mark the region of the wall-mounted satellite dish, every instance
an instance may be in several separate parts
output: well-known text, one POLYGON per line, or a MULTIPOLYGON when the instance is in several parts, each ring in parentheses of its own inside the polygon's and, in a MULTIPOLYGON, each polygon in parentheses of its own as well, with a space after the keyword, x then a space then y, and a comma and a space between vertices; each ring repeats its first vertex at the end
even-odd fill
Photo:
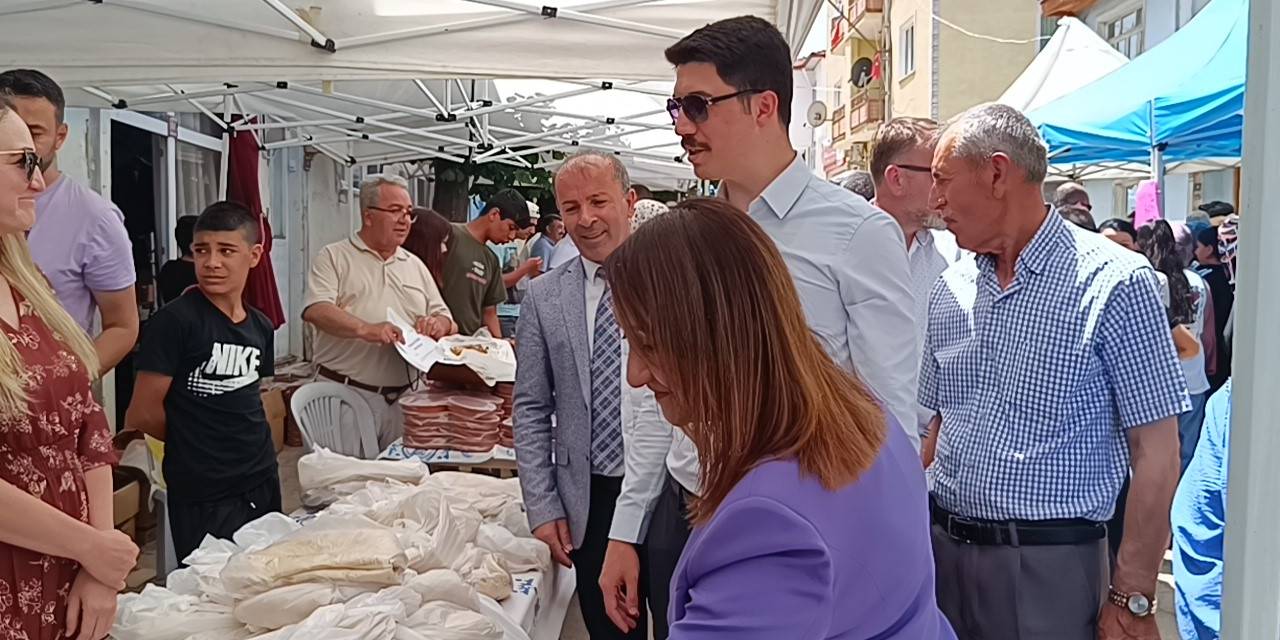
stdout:
POLYGON ((809 125, 816 128, 826 121, 828 114, 828 109, 824 102, 816 101, 810 105, 807 114, 807 121, 809 125))
POLYGON ((854 62, 851 69, 850 80, 853 85, 858 88, 864 88, 871 82, 873 75, 873 61, 869 58, 865 57, 861 57, 854 62))

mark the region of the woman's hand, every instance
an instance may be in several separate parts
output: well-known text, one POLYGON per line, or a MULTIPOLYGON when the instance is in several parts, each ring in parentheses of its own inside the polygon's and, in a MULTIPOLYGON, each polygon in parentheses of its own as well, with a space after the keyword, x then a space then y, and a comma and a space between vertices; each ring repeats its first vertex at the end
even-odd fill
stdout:
POLYGON ((103 584, 92 577, 87 571, 81 570, 77 574, 70 591, 67 603, 66 626, 66 637, 72 637, 74 633, 77 640, 101 640, 107 636, 113 626, 117 605, 117 590, 103 584))
POLYGON ((94 530, 89 541, 82 546, 83 552, 76 559, 82 567, 81 574, 86 573, 105 586, 119 591, 125 588, 125 579, 135 566, 138 554, 138 548, 127 535, 114 529, 94 530))

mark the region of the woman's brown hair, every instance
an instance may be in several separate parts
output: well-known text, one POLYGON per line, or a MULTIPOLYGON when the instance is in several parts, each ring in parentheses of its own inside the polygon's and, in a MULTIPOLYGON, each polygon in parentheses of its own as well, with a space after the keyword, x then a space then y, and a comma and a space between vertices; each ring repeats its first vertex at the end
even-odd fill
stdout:
POLYGON ((768 235, 742 211, 722 200, 694 199, 677 204, 669 213, 645 225, 611 256, 606 266, 618 320, 631 345, 659 369, 689 424, 679 425, 698 448, 703 491, 692 507, 694 522, 704 523, 732 489, 753 467, 773 459, 795 457, 805 473, 811 474, 830 490, 849 484, 872 464, 886 436, 885 414, 861 382, 833 363, 809 328, 788 268, 768 235))
POLYGON ((412 212, 416 218, 402 247, 422 260, 435 280, 438 287, 443 287, 443 274, 445 254, 441 246, 448 242, 453 230, 451 223, 440 214, 431 209, 423 207, 415 207, 412 212))

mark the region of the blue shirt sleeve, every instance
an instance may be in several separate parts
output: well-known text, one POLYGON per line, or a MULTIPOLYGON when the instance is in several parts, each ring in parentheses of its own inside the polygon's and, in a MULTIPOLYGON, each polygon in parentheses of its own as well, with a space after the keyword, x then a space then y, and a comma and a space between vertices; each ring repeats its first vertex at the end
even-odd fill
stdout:
POLYGON ((1185 412, 1190 409, 1188 391, 1159 294, 1159 286, 1154 270, 1149 267, 1139 267, 1115 286, 1102 312, 1097 345, 1104 369, 1113 386, 1122 426, 1126 429, 1144 425, 1185 412))

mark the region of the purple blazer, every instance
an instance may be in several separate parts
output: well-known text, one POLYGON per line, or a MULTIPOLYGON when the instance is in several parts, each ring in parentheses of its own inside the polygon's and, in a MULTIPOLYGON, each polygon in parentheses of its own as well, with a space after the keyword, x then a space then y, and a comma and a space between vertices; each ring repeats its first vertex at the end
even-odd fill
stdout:
POLYGON ((825 490, 817 479, 802 473, 795 458, 762 463, 739 482, 705 525, 695 529, 685 548, 672 583, 670 640, 842 640, 865 639, 955 640, 955 634, 937 606, 926 487, 921 461, 900 427, 890 417, 885 442, 874 464, 853 483, 835 491, 825 490))

